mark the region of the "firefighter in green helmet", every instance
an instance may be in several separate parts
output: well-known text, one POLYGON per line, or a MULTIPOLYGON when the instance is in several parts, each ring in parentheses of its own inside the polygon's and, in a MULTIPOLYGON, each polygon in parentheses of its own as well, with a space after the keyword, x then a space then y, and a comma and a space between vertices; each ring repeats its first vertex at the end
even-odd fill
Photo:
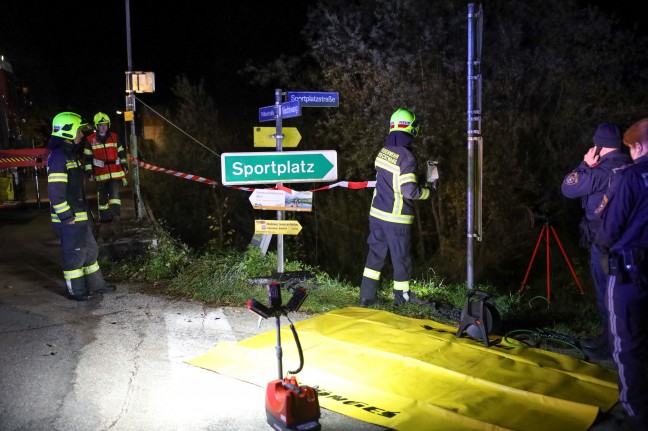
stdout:
POLYGON ((121 216, 121 206, 120 191, 128 171, 128 167, 125 148, 120 143, 118 135, 110 130, 110 118, 104 112, 98 112, 94 117, 95 132, 88 136, 84 149, 85 171, 96 184, 97 190, 99 217, 100 223, 118 223, 121 216))
POLYGON ((88 301, 95 294, 115 291, 115 286, 106 284, 97 261, 98 249, 89 220, 84 187, 85 176, 81 162, 78 147, 83 139, 81 115, 71 112, 62 112, 55 116, 52 122, 52 134, 48 147, 50 151, 47 162, 47 190, 49 199, 52 225, 59 234, 61 242, 64 276, 69 298, 80 301, 88 301))
POLYGON ((419 186, 416 173, 417 161, 411 151, 412 141, 419 135, 420 124, 413 112, 400 108, 391 115, 389 132, 385 144, 375 159, 376 185, 369 215, 370 234, 367 241, 369 249, 360 289, 360 306, 375 304, 380 280, 380 274, 389 253, 393 267, 393 284, 394 304, 399 305, 409 302, 420 302, 410 290, 409 285, 411 273, 411 228, 414 218, 414 201, 428 199, 434 188, 419 186))

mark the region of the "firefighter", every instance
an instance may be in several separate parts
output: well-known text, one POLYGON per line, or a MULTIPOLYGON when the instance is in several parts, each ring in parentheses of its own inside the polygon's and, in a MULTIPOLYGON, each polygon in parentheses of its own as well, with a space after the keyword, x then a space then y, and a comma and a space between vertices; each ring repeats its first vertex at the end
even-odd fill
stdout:
POLYGON ((85 175, 77 147, 83 138, 81 117, 77 113, 63 112, 55 116, 52 123, 52 136, 48 146, 50 153, 47 162, 48 183, 47 188, 50 203, 51 221, 60 236, 63 259, 63 273, 70 298, 80 301, 88 301, 94 293, 105 293, 115 291, 116 287, 105 282, 97 261, 98 249, 89 221, 87 205, 84 188, 85 175))
POLYGON ((118 135, 110 130, 110 119, 104 112, 98 112, 94 117, 95 132, 88 136, 83 153, 85 161, 84 169, 89 177, 96 182, 97 187, 99 218, 99 223, 116 223, 120 221, 121 211, 120 188, 127 183, 125 176, 128 172, 128 168, 125 148, 120 144, 118 135))
POLYGON ((607 299, 612 356, 617 365, 618 372, 619 400, 626 413, 623 429, 648 430, 648 376, 646 371, 648 362, 648 282, 648 230, 646 226, 648 218, 648 117, 634 124, 625 132, 623 142, 628 147, 634 163, 625 167, 615 175, 611 188, 601 203, 602 224, 594 241, 604 254, 603 266, 608 272, 607 299))
POLYGON ((594 282, 596 302, 600 313, 602 332, 598 338, 581 340, 581 346, 589 358, 610 358, 607 306, 605 299, 605 294, 607 283, 607 276, 601 267, 600 254, 597 247, 592 243, 600 224, 600 218, 596 211, 605 193, 608 189, 612 176, 617 169, 632 162, 628 154, 620 151, 622 144, 622 135, 618 126, 611 123, 601 123, 597 128, 593 138, 593 145, 584 156, 582 162, 564 178, 561 188, 564 196, 568 198, 581 200, 581 205, 585 213, 580 225, 581 233, 581 244, 590 249, 590 272, 594 282))
POLYGON ((432 188, 419 186, 416 175, 417 161, 410 149, 413 140, 419 134, 420 124, 412 112, 405 109, 398 109, 391 115, 390 128, 385 145, 380 151, 375 159, 376 185, 369 214, 369 223, 370 231, 367 241, 369 249, 360 289, 360 306, 368 306, 376 302, 381 270, 389 253, 393 268, 393 283, 394 305, 399 305, 409 302, 420 302, 410 290, 409 283, 411 272, 411 227, 414 217, 413 201, 426 199, 430 196, 432 188))

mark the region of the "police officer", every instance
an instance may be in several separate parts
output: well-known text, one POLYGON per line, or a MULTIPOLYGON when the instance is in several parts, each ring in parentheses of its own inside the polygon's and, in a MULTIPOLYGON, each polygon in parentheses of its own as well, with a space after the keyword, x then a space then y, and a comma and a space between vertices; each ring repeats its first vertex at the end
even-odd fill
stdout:
POLYGON ((97 186, 99 217, 101 223, 119 222, 121 215, 121 208, 120 189, 125 178, 128 168, 125 148, 120 144, 118 135, 110 130, 110 118, 104 112, 98 112, 94 117, 95 132, 88 136, 84 150, 85 163, 84 168, 87 174, 96 182, 97 186))
POLYGON ((375 158, 376 184, 369 215, 369 223, 370 231, 368 239, 369 251, 364 270, 360 290, 360 305, 367 306, 376 302, 381 270, 389 253, 393 267, 394 284, 393 288, 394 298, 394 305, 399 305, 412 301, 420 302, 410 291, 409 283, 411 272, 411 227, 414 217, 413 201, 427 199, 430 195, 432 189, 419 186, 416 175, 417 161, 410 149, 413 139, 419 134, 420 124, 412 112, 405 109, 398 109, 391 115, 390 128, 385 145, 375 158))
POLYGON ((594 283, 596 302, 600 313, 602 330, 600 337, 594 339, 581 341, 581 346, 589 358, 610 358, 607 306, 604 296, 607 284, 607 276, 604 272, 600 260, 600 253, 593 241, 600 224, 600 219, 596 211, 605 193, 608 189, 612 175, 619 168, 632 162, 628 155, 620 151, 622 144, 621 131, 617 125, 609 123, 602 123, 597 128, 593 138, 593 145, 588 151, 580 164, 565 177, 562 186, 562 192, 565 197, 575 199, 580 198, 582 207, 585 213, 580 225, 581 231, 581 243, 590 249, 590 271, 594 283))
POLYGON ((48 146, 50 152, 47 162, 48 183, 47 189, 50 202, 51 222, 60 235, 63 259, 63 274, 70 298, 80 301, 88 301, 94 293, 104 293, 114 291, 116 286, 106 285, 97 261, 98 249, 88 218, 88 210, 84 189, 85 176, 77 147, 83 138, 81 117, 77 113, 63 112, 55 116, 52 122, 52 136, 48 146))
POLYGON ((601 203, 602 224, 594 241, 606 255, 603 263, 608 269, 607 299, 612 355, 618 367, 619 398, 627 414, 623 429, 648 430, 648 383, 646 369, 648 362, 648 264, 648 117, 632 125, 624 134, 624 144, 628 146, 634 163, 620 170, 615 176, 612 187, 601 203))

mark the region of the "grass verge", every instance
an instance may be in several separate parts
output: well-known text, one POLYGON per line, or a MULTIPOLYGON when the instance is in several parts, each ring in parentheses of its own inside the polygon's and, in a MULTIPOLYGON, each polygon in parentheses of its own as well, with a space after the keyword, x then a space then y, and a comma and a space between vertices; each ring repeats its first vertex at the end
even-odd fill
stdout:
MULTIPOLYGON (((117 281, 142 282, 149 292, 200 301, 213 306, 245 306, 250 298, 255 298, 265 304, 267 296, 264 280, 269 280, 277 269, 277 255, 271 252, 263 255, 258 247, 249 247, 247 251, 212 250, 198 254, 172 238, 162 229, 157 229, 158 247, 147 255, 128 261, 103 261, 102 267, 107 277, 117 281)), ((494 286, 480 285, 473 288, 491 295, 489 302, 494 305, 502 320, 502 336, 511 331, 540 330, 564 334, 571 337, 591 336, 599 330, 596 307, 585 302, 574 306, 574 301, 583 301, 578 297, 568 298, 550 305, 544 297, 527 298, 523 293, 499 293, 494 286)), ((408 304, 398 307, 393 307, 391 289, 386 282, 378 292, 379 302, 371 307, 414 318, 429 318, 457 326, 469 291, 465 284, 447 284, 440 276, 434 275, 425 279, 415 280, 411 283, 411 290, 419 297, 427 301, 425 305, 408 304)), ((335 279, 317 269, 298 262, 284 262, 284 272, 305 271, 313 275, 313 279, 301 283, 307 290, 309 294, 300 311, 311 314, 325 313, 337 309, 359 305, 359 288, 353 284, 335 279)))

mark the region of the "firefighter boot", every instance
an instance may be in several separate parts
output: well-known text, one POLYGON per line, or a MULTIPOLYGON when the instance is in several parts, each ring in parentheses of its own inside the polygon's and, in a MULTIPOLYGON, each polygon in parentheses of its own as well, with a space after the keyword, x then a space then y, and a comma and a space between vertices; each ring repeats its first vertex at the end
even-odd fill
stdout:
POLYGON ((426 302, 415 295, 413 291, 407 290, 399 290, 393 289, 394 298, 394 302, 393 302, 395 306, 399 306, 407 303, 418 304, 425 304, 426 302))

